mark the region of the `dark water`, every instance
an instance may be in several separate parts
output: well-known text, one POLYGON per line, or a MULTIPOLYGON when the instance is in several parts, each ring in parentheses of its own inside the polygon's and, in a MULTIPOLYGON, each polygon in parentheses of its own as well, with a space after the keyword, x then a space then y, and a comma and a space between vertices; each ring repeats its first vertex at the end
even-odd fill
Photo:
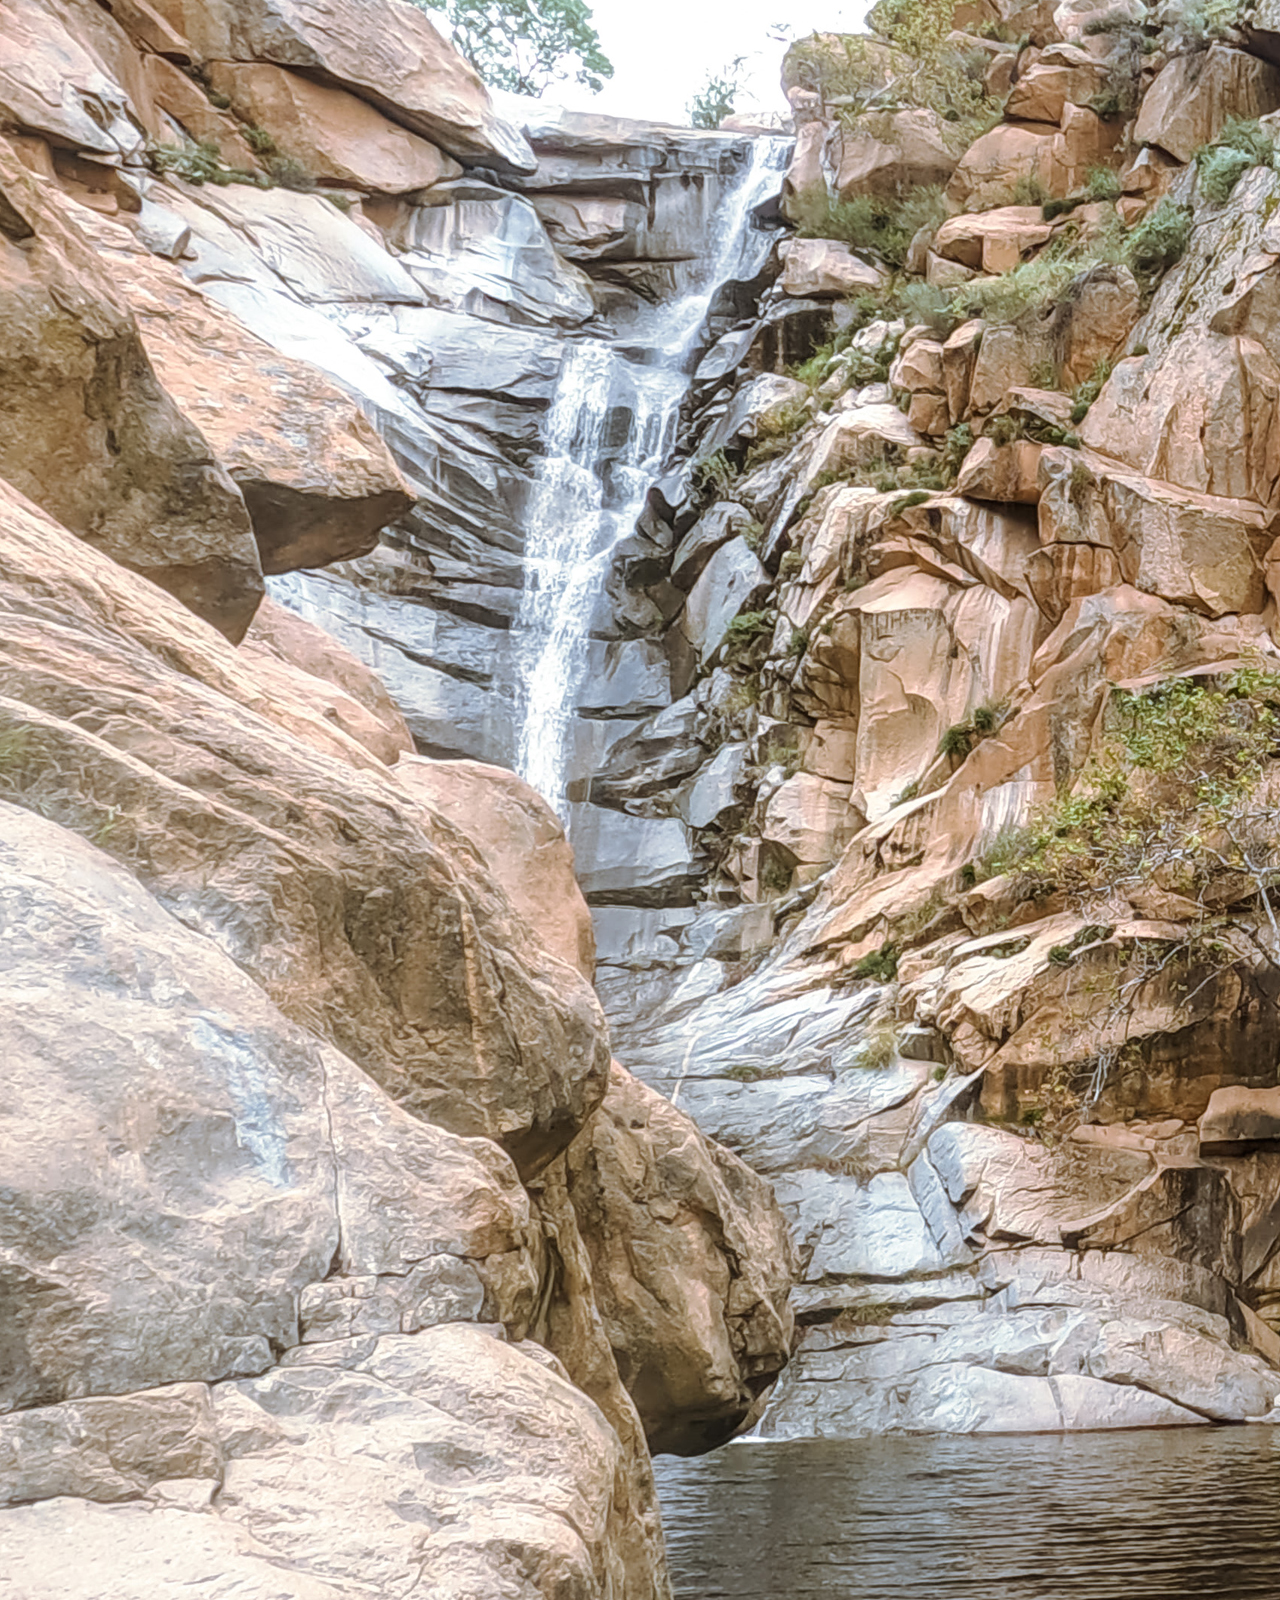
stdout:
POLYGON ((1118 1600, 1280 1598, 1280 1429, 1253 1427, 1056 1436, 917 1439, 734 1445, 699 1461, 661 1459, 656 1463, 677 1600, 1118 1600))

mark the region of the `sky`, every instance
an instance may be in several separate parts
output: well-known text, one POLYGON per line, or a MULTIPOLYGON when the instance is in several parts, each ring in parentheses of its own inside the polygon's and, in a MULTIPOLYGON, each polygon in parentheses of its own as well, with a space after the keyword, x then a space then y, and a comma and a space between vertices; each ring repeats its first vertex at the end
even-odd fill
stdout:
POLYGON ((598 97, 576 85, 556 85, 546 97, 574 109, 591 109, 614 115, 686 123, 688 103, 704 85, 709 72, 720 73, 737 56, 744 56, 746 86, 738 102, 738 111, 787 111, 778 81, 787 41, 818 30, 856 31, 870 0, 593 0, 594 19, 605 55, 614 63, 615 75, 598 97))

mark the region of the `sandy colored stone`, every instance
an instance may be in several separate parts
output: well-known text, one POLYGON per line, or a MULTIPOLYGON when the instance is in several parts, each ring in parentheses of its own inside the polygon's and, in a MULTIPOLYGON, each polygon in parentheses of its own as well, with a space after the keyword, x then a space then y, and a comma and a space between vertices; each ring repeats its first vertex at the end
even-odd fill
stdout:
POLYGON ((847 296, 861 291, 879 289, 883 280, 881 271, 854 254, 848 245, 835 241, 819 239, 795 239, 786 243, 779 251, 785 265, 780 285, 784 292, 794 296, 807 297, 847 296))
POLYGON ((73 770, 83 777, 65 801, 76 824, 101 835, 122 860, 147 863, 148 880, 174 914, 221 944, 285 1011, 350 1056, 411 1109, 461 1133, 495 1136, 529 1172, 565 1146, 602 1095, 609 1056, 598 1005, 582 977, 547 956, 452 827, 431 836, 422 814, 379 761, 304 702, 256 684, 248 663, 174 604, 16 501, 5 513, 0 546, 5 725, 27 729, 24 763, 10 782, 20 797, 73 770), (98 735, 82 724, 86 683, 94 683, 98 735))
POLYGON ((998 446, 992 439, 984 437, 977 440, 965 459, 956 482, 956 492, 974 499, 1008 503, 1037 504, 1040 498, 1038 467, 1043 447, 1030 440, 1019 440, 1007 446, 998 446))
POLYGON ((238 116, 269 133, 280 153, 300 163, 314 178, 371 191, 395 194, 426 188, 461 175, 463 167, 435 145, 397 124, 359 97, 271 64, 215 62, 209 78, 214 89, 228 96, 238 116))
POLYGON ((589 980, 594 976, 595 944, 591 914, 575 878, 573 852, 561 823, 545 800, 510 771, 474 762, 409 760, 400 762, 396 775, 410 794, 453 825, 472 842, 491 875, 548 952, 578 969, 589 980))
MULTIPOLYGON (((258 171, 260 164, 233 117, 215 108, 200 85, 163 56, 148 54, 142 57, 142 68, 149 93, 157 106, 177 122, 192 142, 213 144, 223 165, 237 171, 253 173, 258 171)), ((176 142, 170 133, 163 142, 171 144, 176 142)))
POLYGON ((272 349, 170 265, 158 260, 121 227, 95 219, 85 226, 108 266, 116 292, 130 305, 157 376, 191 422, 202 431, 242 492, 252 521, 264 573, 273 574, 358 558, 376 547, 379 530, 411 508, 414 499, 381 437, 356 404, 318 369, 272 349))
POLYGON ((1069 105, 1064 110, 1060 127, 1054 132, 1041 123, 1003 123, 978 138, 962 156, 948 184, 946 197, 959 207, 970 212, 1009 204, 1016 183, 1025 178, 1037 178, 1051 197, 1063 198, 1081 186, 1092 167, 1111 164, 1119 130, 1087 108, 1069 105))
POLYGON ((927 338, 916 338, 904 343, 890 370, 889 381, 894 388, 903 390, 910 394, 921 392, 942 395, 946 389, 943 364, 943 347, 940 341, 927 338))
POLYGON ((980 213, 949 218, 936 232, 932 248, 941 256, 990 275, 998 275, 1012 269, 1031 251, 1049 240, 1053 230, 1044 220, 1038 207, 1007 206, 980 213))
POLYGON ((1206 51, 1181 54, 1168 63, 1143 98, 1134 131, 1135 142, 1157 146, 1183 163, 1189 161, 1197 150, 1214 139, 1230 116, 1250 120, 1280 108, 1280 69, 1244 51, 1216 43, 1206 51))
POLYGON ((865 825, 865 819, 851 801, 851 783, 836 781, 801 771, 786 779, 769 799, 761 823, 761 836, 799 867, 827 866, 837 859, 850 839, 865 825))
POLYGON ((1155 354, 1121 359, 1078 431, 1085 444, 1145 475, 1193 492, 1274 505, 1280 495, 1280 452, 1274 420, 1280 403, 1280 369, 1268 348, 1256 338, 1219 333, 1199 323, 1188 326, 1155 354))
POLYGON ((1106 263, 1095 266, 1075 280, 1055 313, 1054 324, 1059 386, 1069 393, 1123 353, 1141 311, 1141 298, 1136 281, 1127 268, 1106 263))
MULTIPOLYGON (((434 1251, 498 1261, 494 1315, 528 1316, 533 1282, 508 1269, 530 1244, 527 1203, 507 1160, 487 1141, 464 1141, 409 1118, 337 1051, 288 1021, 215 942, 186 928, 110 857, 75 834, 7 802, 0 804, 6 896, 0 1016, 6 1066, 5 1147, 20 1154, 8 1164, 0 1232, 8 1268, 8 1304, 23 1337, 3 1380, 5 1408, 264 1371, 278 1348, 297 1343, 297 1297, 306 1285, 340 1272, 392 1273, 434 1251)), ((82 1418, 84 1428, 129 1427, 127 1409, 119 1422, 82 1418)))
POLYGON ((829 156, 835 176, 833 186, 839 199, 848 199, 859 193, 895 195, 915 187, 945 184, 956 168, 956 159, 946 135, 947 124, 931 109, 909 109, 900 111, 866 112, 851 125, 839 127, 830 139, 829 156))
POLYGON ((0 185, 6 219, 0 277, 0 474, 88 543, 158 583, 233 639, 242 636, 264 591, 259 558, 244 500, 204 437, 155 378, 136 324, 87 241, 0 140, 0 185))
POLYGON ((206 1384, 182 1383, 130 1395, 91 1398, 14 1412, 0 1419, 0 1506, 70 1496, 108 1503, 139 1498, 156 1483, 169 1479, 207 1479, 211 1490, 221 1481, 223 1462, 206 1384))
POLYGON ((140 158, 146 141, 137 123, 158 134, 154 107, 149 103, 137 55, 112 17, 89 0, 7 0, 0 42, 0 106, 5 124, 42 134, 60 146, 94 152, 114 158, 140 158))
POLYGON ((1280 1090, 1225 1087, 1215 1091, 1199 1124, 1199 1143, 1201 1152, 1212 1154, 1234 1154, 1247 1147, 1274 1146, 1280 1139, 1280 1090))
POLYGON ((407 128, 464 162, 530 173, 536 165, 524 137, 495 114, 490 97, 477 73, 439 32, 425 11, 403 0, 379 0, 357 5, 348 0, 156 0, 156 9, 208 62, 269 63, 298 71, 358 95, 407 128))
POLYGON ((698 1454, 726 1440, 747 1419, 786 1361, 791 1337, 789 1248, 781 1215, 766 1184, 732 1154, 707 1140, 679 1110, 615 1065, 602 1110, 568 1153, 568 1188, 589 1255, 602 1317, 624 1382, 638 1409, 654 1453, 698 1454))
POLYGON ((270 677, 274 663, 303 678, 296 691, 321 710, 321 715, 387 765, 395 765, 402 754, 413 754, 415 746, 407 725, 378 676, 341 646, 330 634, 269 599, 263 601, 240 648, 241 657, 252 662, 253 676, 260 682, 270 677))
POLYGON ((1086 106, 1092 98, 1104 92, 1108 73, 1108 66, 1079 45, 1062 43, 1048 47, 1026 71, 1019 74, 1005 104, 1005 115, 1008 120, 1048 124, 1058 128, 1066 105, 1086 106))

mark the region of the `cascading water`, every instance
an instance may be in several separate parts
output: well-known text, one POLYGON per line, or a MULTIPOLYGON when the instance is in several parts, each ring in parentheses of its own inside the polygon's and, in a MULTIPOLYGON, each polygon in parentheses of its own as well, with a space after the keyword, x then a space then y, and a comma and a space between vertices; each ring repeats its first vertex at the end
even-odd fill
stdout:
POLYGON ((587 661, 591 619, 615 547, 636 524, 650 485, 662 474, 671 449, 679 410, 690 381, 688 369, 717 289, 742 274, 751 243, 749 223, 753 211, 775 191, 791 147, 787 141, 760 138, 753 142, 750 160, 718 208, 697 287, 677 301, 656 309, 642 326, 628 335, 628 354, 596 339, 570 346, 544 434, 544 454, 538 466, 527 525, 524 564, 525 588, 514 634, 518 708, 516 770, 567 819, 567 777, 570 728, 587 661), (619 446, 607 437, 610 416, 622 410, 627 413, 627 434, 619 446))

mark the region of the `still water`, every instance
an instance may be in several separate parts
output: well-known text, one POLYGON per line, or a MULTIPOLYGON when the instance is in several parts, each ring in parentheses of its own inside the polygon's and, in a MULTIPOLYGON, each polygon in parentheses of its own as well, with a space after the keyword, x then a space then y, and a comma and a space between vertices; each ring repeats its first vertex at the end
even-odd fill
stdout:
POLYGON ((1280 1429, 1255 1427, 1027 1437, 943 1438, 732 1445, 702 1460, 660 1459, 656 1464, 677 1600, 1087 1600, 1280 1599, 1280 1429))

